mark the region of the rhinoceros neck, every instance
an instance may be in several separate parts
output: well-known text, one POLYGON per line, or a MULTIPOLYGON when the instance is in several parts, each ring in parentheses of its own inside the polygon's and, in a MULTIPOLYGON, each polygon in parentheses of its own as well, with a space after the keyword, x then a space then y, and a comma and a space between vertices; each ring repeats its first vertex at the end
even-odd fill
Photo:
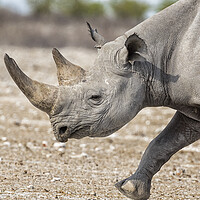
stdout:
POLYGON ((139 75, 143 80, 143 82, 145 86, 145 98, 143 103, 143 107, 147 107, 164 106, 170 106, 171 102, 171 99, 169 94, 168 81, 170 79, 174 81, 179 77, 174 77, 168 74, 167 73, 167 72, 160 69, 151 63, 147 61, 144 62, 136 61, 132 67, 133 71, 139 75))

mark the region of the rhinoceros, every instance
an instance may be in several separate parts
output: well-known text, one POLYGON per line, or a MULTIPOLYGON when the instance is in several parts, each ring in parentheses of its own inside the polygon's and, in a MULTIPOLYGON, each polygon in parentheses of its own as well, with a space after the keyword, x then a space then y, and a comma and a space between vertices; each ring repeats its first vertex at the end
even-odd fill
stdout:
POLYGON ((127 197, 137 200, 145 200, 149 198, 152 178, 169 159, 171 156, 184 147, 200 139, 200 26, 200 0, 179 0, 178 2, 136 26, 119 37, 115 40, 107 43, 101 35, 88 24, 92 38, 97 42, 98 55, 92 69, 87 71, 65 59, 57 49, 53 49, 52 53, 57 67, 57 73, 59 86, 55 86, 42 83, 33 80, 24 74, 13 59, 6 54, 5 57, 5 63, 8 70, 15 82, 32 104, 49 115, 50 119, 56 139, 61 142, 67 142, 69 138, 74 138, 79 139, 86 136, 93 137, 102 137, 110 135, 122 127, 132 119, 133 119, 140 110, 146 107, 166 106, 178 110, 171 121, 163 131, 151 142, 147 148, 135 173, 131 176, 117 183, 116 188, 127 197))

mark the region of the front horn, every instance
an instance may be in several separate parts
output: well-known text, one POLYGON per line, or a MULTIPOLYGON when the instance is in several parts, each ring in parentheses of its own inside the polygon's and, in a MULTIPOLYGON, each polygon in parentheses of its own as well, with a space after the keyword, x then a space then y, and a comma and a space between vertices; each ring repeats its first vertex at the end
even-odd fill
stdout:
POLYGON ((54 86, 38 82, 31 79, 25 74, 24 74, 18 66, 14 59, 10 58, 7 54, 5 54, 4 59, 5 64, 9 73, 19 88, 25 95, 32 104, 39 109, 47 113, 49 115, 51 111, 58 94, 58 88, 54 86))
POLYGON ((57 74, 59 85, 74 85, 84 80, 85 76, 85 70, 79 66, 75 65, 70 62, 55 48, 52 51, 53 57, 57 67, 57 74))

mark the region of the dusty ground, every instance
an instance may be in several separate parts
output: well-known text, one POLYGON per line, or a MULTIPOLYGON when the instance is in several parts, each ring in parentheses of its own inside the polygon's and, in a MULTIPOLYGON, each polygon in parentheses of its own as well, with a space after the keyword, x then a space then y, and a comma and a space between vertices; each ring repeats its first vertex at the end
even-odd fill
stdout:
MULTIPOLYGON (((22 69, 34 79, 48 83, 56 84, 56 72, 51 53, 51 49, 24 49, 13 47, 1 46, 0 49, 0 157, 0 199, 52 199, 93 200, 100 199, 117 200, 128 199, 123 196, 115 189, 114 184, 119 180, 126 178, 134 172, 140 160, 142 154, 149 143, 167 124, 174 113, 173 110, 166 108, 148 108, 143 110, 136 118, 123 128, 116 133, 107 138, 95 139, 87 138, 80 140, 69 140, 65 147, 55 141, 47 116, 43 113, 32 106, 15 85, 6 71, 2 58, 5 51, 15 58, 22 69)), ((200 140, 179 152, 169 161, 153 179, 151 200, 187 200, 195 200, 200 199, 200 140)), ((87 67, 95 57, 95 52, 85 49, 64 48, 60 50, 65 56, 76 63, 87 67)))

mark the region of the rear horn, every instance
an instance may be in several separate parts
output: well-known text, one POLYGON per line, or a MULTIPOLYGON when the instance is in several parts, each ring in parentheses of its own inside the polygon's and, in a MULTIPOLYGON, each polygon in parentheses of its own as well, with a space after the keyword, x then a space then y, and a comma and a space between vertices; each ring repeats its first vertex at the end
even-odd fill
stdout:
POLYGON ((75 65, 70 62, 65 58, 64 57, 55 47, 52 51, 53 57, 57 67, 57 74, 59 85, 73 85, 78 83, 82 81, 85 77, 85 70, 79 66, 75 65))

